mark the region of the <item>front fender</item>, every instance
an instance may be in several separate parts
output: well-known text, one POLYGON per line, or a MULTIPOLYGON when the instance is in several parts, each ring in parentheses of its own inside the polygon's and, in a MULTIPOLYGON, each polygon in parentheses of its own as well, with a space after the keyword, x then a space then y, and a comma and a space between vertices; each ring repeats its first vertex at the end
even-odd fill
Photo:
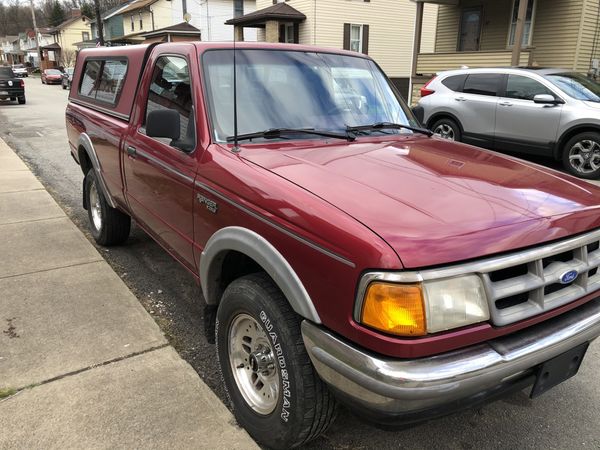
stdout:
POLYGON ((232 226, 221 229, 211 236, 202 253, 200 261, 200 278, 205 300, 210 305, 215 305, 219 302, 218 293, 218 281, 223 260, 229 251, 237 251, 251 258, 264 269, 283 293, 294 310, 303 317, 315 323, 322 323, 309 295, 298 276, 288 262, 278 250, 264 238, 255 232, 243 227, 232 226))

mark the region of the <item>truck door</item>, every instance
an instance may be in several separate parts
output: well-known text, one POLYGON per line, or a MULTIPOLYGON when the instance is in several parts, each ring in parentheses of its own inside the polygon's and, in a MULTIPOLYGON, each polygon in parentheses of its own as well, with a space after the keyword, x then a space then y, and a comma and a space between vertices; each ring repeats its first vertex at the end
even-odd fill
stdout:
POLYGON ((194 104, 194 90, 201 90, 196 84, 199 79, 195 48, 189 44, 169 45, 168 52, 158 50, 152 54, 138 91, 138 96, 134 110, 134 119, 124 146, 123 165, 126 188, 126 196, 133 214, 137 221, 174 256, 195 272, 195 264, 193 256, 193 196, 197 162, 202 150, 198 144, 194 104), (147 118, 151 112, 166 109, 178 112, 180 125, 179 140, 149 137, 146 133, 147 118))

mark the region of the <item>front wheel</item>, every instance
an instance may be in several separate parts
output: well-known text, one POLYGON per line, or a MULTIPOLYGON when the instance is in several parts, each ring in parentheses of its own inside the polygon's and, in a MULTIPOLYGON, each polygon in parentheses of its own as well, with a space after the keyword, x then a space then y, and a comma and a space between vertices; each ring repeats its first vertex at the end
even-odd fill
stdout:
POLYGON ((336 401, 316 373, 305 349, 300 330, 300 320, 281 292, 266 274, 253 274, 237 279, 228 286, 224 293, 217 312, 216 333, 217 354, 223 379, 233 411, 237 420, 256 441, 269 447, 280 449, 297 447, 318 436, 332 423, 336 413, 336 401))
POLYGON ((92 235, 98 244, 104 246, 118 245, 126 241, 130 232, 131 220, 129 216, 114 208, 110 207, 105 198, 99 185, 94 169, 90 169, 85 177, 84 186, 85 204, 87 205, 88 215, 92 235))
POLYGON ((449 118, 443 118, 436 121, 431 128, 434 134, 442 138, 453 141, 461 141, 461 132, 460 128, 457 123, 453 120, 449 118))
POLYGON ((577 135, 570 139, 563 148, 562 157, 563 165, 568 172, 578 177, 586 179, 596 179, 600 177, 600 133, 594 132, 585 132, 577 135))

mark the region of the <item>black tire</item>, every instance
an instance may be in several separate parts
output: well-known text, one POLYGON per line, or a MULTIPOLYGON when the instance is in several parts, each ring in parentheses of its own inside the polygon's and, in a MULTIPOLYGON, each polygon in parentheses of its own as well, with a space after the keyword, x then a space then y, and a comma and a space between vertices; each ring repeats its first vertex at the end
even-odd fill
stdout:
POLYGON ((446 139, 460 142, 462 138, 461 127, 452 119, 446 117, 440 119, 433 123, 429 130, 433 131, 437 135, 446 139))
POLYGON ((63 82, 62 84, 62 89, 65 90, 67 89, 67 87, 63 82))
POLYGON ((585 179, 596 179, 600 178, 600 133, 594 132, 583 132, 572 137, 564 146, 562 150, 562 163, 564 168, 571 174, 577 177, 585 179), (592 167, 592 163, 597 166, 596 170, 592 167), (579 159, 572 159, 578 155, 579 159))
MULTIPOLYGON (((215 330, 216 350, 223 379, 232 409, 238 422, 258 442, 271 448, 280 449, 297 447, 313 439, 326 430, 333 421, 337 411, 336 400, 318 376, 305 349, 300 329, 300 320, 281 292, 266 274, 259 273, 238 278, 227 287, 218 308, 215 330), (236 381, 230 361, 230 330, 239 317, 251 317, 265 332, 264 338, 276 355, 274 359, 279 395, 273 410, 269 413, 262 414, 255 411, 245 399, 236 381)), ((247 367, 237 367, 248 370, 251 376, 253 371, 248 362, 247 367)), ((247 351, 249 359, 254 354, 247 351)))
POLYGON ((22 104, 20 105, 26 104, 26 99, 23 95, 23 97, 19 97, 18 100, 18 104, 22 104))
POLYGON ((89 169, 84 181, 84 199, 87 209, 91 232, 98 245, 107 246, 119 245, 126 241, 129 235, 131 226, 131 217, 119 210, 109 206, 96 179, 96 175, 93 169, 89 169), (96 225, 93 215, 93 209, 100 210, 99 226, 96 225))

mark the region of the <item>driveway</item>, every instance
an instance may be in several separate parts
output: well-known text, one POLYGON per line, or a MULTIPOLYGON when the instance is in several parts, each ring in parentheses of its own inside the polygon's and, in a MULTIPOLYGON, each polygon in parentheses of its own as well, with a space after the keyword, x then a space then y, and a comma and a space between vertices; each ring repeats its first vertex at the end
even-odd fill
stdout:
MULTIPOLYGON (((534 401, 530 401, 526 393, 520 393, 481 408, 468 411, 402 431, 388 432, 374 428, 344 410, 329 432, 306 447, 314 449, 343 449, 450 448, 465 449, 488 448, 546 448, 551 449, 600 448, 600 429, 597 425, 600 415, 600 345, 596 342, 590 348, 579 375, 534 401)), ((192 278, 157 245, 138 228, 134 228, 127 245, 119 248, 101 249, 101 253, 155 319, 183 358, 187 360, 221 399, 226 398, 218 375, 213 346, 207 344, 203 336, 203 323, 200 293, 192 278)), ((72 220, 90 238, 87 228, 87 214, 81 207, 82 173, 70 157, 64 125, 64 110, 68 94, 58 86, 43 86, 37 78, 25 79, 28 104, 23 106, 0 103, 0 134, 27 162, 72 220)))

